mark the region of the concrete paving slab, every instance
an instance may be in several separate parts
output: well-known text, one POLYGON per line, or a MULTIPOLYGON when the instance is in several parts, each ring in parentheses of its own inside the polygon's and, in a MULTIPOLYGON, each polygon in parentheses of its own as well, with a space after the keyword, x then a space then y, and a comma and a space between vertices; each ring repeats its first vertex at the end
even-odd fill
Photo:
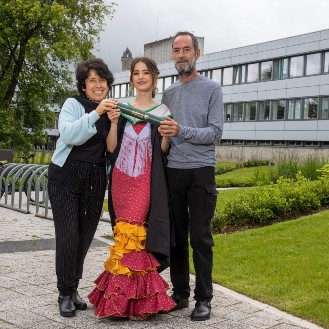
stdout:
MULTIPOLYGON (((191 298, 189 308, 167 314, 159 314, 142 321, 118 320, 107 318, 98 319, 94 315, 94 310, 90 304, 86 311, 77 311, 77 316, 73 318, 64 318, 60 316, 58 311, 55 266, 55 238, 53 222, 30 214, 26 214, 0 207, 0 325, 0 329, 27 328, 39 329, 44 328, 60 329, 65 328, 101 329, 106 328, 166 328, 171 329, 184 328, 259 329, 319 329, 320 327, 264 304, 253 300, 219 285, 214 284, 214 297, 212 303, 212 316, 209 320, 201 322, 192 322, 189 318, 195 303, 191 298)), ((112 236, 111 226, 109 222, 100 221, 93 244, 87 255, 84 268, 84 275, 79 288, 80 294, 84 299, 94 287, 94 281, 103 270, 103 263, 109 256, 109 245, 113 242, 107 238, 112 236)), ((169 270, 162 274, 169 283, 169 270)), ((192 287, 195 277, 191 275, 192 287)))

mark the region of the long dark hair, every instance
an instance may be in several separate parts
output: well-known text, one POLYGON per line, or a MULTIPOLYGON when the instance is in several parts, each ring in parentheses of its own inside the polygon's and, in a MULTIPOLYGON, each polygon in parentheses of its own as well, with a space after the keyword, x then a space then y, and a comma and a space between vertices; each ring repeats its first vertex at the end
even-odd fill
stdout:
POLYGON ((134 59, 133 58, 130 69, 130 81, 132 86, 132 77, 135 66, 137 63, 141 62, 145 64, 148 70, 151 74, 153 79, 152 87, 153 85, 152 92, 152 98, 154 98, 156 94, 157 90, 157 80, 160 72, 159 71, 156 62, 152 59, 148 57, 138 57, 134 59))

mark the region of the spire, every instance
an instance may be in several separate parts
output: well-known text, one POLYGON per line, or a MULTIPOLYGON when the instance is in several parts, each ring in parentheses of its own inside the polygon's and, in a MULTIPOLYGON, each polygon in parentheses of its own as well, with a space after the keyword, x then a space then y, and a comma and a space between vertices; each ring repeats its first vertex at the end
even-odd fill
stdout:
POLYGON ((131 63, 133 59, 132 54, 128 47, 127 47, 123 54, 121 58, 122 66, 122 71, 129 70, 130 68, 131 63))

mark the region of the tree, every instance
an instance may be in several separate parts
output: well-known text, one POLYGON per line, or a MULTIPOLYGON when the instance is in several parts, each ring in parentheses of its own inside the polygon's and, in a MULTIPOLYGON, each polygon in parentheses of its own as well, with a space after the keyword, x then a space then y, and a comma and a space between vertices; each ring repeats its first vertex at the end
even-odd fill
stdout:
POLYGON ((73 77, 71 68, 76 66, 77 62, 93 56, 92 51, 99 40, 99 35, 103 28, 106 16, 112 18, 114 11, 115 3, 101 0, 0 0, 0 148, 13 147, 20 149, 31 147, 35 142, 44 140, 44 129, 53 117, 52 106, 57 103, 61 103, 64 97, 73 92, 73 77))

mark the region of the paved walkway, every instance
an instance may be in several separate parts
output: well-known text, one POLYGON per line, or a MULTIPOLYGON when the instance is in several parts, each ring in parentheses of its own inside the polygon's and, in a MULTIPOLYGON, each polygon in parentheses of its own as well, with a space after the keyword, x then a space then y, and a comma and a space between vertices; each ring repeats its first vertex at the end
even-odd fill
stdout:
MULTIPOLYGON (((218 285, 214 285, 214 298, 212 302, 212 319, 202 322, 192 322, 189 317, 194 304, 191 299, 190 308, 166 314, 156 315, 143 321, 113 320, 108 318, 100 319, 94 317, 93 309, 90 305, 86 311, 77 311, 77 316, 73 318, 64 318, 59 315, 57 301, 56 279, 54 265, 55 246, 53 222, 49 220, 37 217, 32 214, 25 214, 0 207, 0 329, 24 328, 43 329, 81 328, 85 329, 90 328, 100 329, 111 328, 187 328, 256 329, 297 329, 306 328, 315 329, 320 327, 280 311, 267 305, 257 302, 218 285)), ((103 271, 103 263, 108 257, 108 246, 113 240, 103 237, 112 235, 110 224, 102 221, 99 225, 94 241, 86 258, 84 276, 80 286, 80 295, 85 298, 94 287, 93 280, 103 271)), ((164 271, 164 276, 168 281, 168 271, 164 271)))

